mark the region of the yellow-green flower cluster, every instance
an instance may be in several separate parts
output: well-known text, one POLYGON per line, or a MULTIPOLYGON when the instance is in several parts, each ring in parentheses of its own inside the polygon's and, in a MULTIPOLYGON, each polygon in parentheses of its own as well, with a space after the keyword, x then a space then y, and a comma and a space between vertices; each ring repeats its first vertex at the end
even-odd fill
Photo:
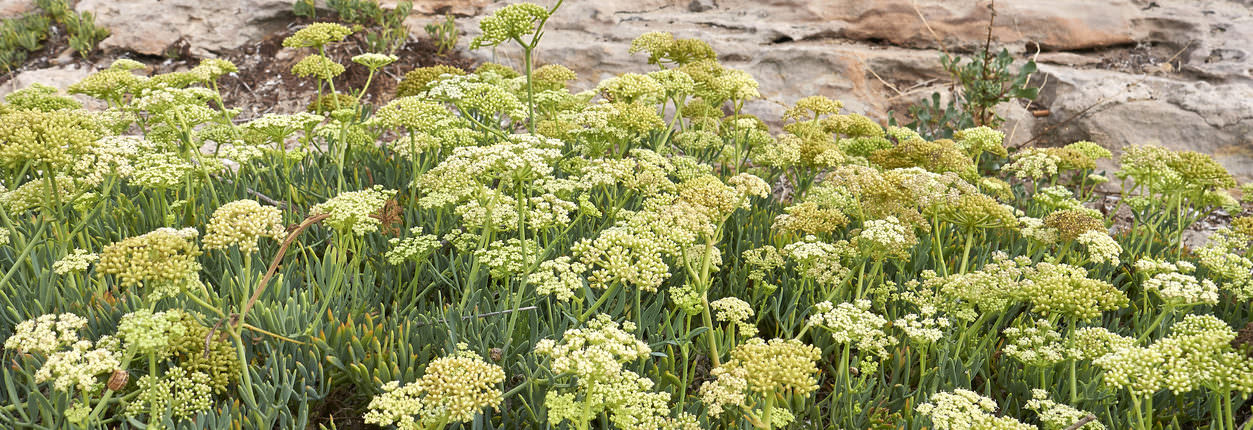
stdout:
POLYGON ((1237 335, 1226 323, 1212 315, 1189 314, 1172 327, 1169 335, 1146 347, 1132 345, 1120 348, 1095 360, 1094 364, 1105 370, 1104 380, 1109 387, 1126 389, 1132 396, 1147 396, 1165 388, 1179 394, 1205 389, 1211 390, 1215 393, 1253 392, 1253 360, 1233 347, 1230 343, 1237 335))
POLYGON ((201 372, 209 377, 208 383, 216 394, 224 394, 232 383, 238 381, 242 368, 237 351, 228 338, 223 336, 211 336, 211 334, 220 332, 200 324, 192 315, 184 312, 183 317, 177 324, 183 324, 182 336, 171 337, 168 352, 173 361, 177 362, 179 367, 190 372, 201 372))
POLYGON ((291 70, 294 75, 302 77, 314 77, 321 80, 330 80, 346 71, 344 66, 320 54, 312 54, 305 57, 294 65, 291 70))
POLYGON ((703 60, 716 60, 716 54, 706 42, 696 39, 676 39, 670 32, 647 32, 634 39, 628 51, 630 53, 647 52, 649 56, 648 63, 659 65, 670 63, 681 65, 703 60))
POLYGON ((1134 180, 1135 186, 1151 194, 1163 194, 1173 192, 1185 192, 1193 194, 1229 188, 1236 186, 1235 180, 1226 169, 1207 155, 1189 151, 1173 151, 1157 145, 1133 145, 1124 148, 1120 163, 1120 170, 1115 174, 1120 178, 1134 180))
MULTIPOLYGON (((1088 211, 1069 209, 1052 212, 1044 218, 1044 225, 1056 232, 1060 240, 1068 242, 1075 241, 1083 234, 1094 231, 1107 236, 1103 220, 1093 216, 1088 211)), ((1093 240, 1093 236, 1089 236, 1089 241, 1093 240)))
POLYGON ((1068 340, 1069 346, 1067 354, 1074 360, 1092 360, 1102 357, 1115 351, 1130 347, 1136 343, 1135 339, 1114 333, 1103 327, 1084 327, 1074 331, 1068 340))
POLYGON ((155 313, 145 308, 125 315, 118 323, 117 334, 127 348, 133 350, 140 355, 153 355, 159 357, 166 357, 170 352, 170 348, 176 340, 186 334, 186 326, 182 323, 187 316, 182 311, 176 310, 155 313))
POLYGON ((1088 320, 1099 317, 1102 312, 1121 308, 1127 305, 1129 300, 1125 294, 1108 282, 1102 280, 1087 278, 1088 273, 1084 268, 1062 264, 1055 264, 1041 262, 1024 270, 1022 280, 1012 285, 1014 296, 1031 303, 1033 312, 1044 315, 1058 315, 1075 320, 1088 320))
POLYGON ((434 83, 447 77, 466 75, 465 71, 457 67, 445 65, 435 65, 433 66, 417 68, 406 73, 397 87, 395 95, 397 99, 422 94, 434 83))
POLYGON ((815 376, 818 372, 816 362, 820 357, 820 351, 816 348, 794 339, 772 339, 768 342, 756 337, 737 347, 731 351, 731 360, 722 365, 728 368, 739 367, 747 371, 748 390, 760 394, 773 394, 790 393, 800 395, 808 394, 817 389, 815 376))
POLYGON ((430 234, 423 234, 423 227, 412 227, 409 231, 409 235, 404 238, 395 238, 389 239, 389 243, 392 247, 384 256, 390 265, 400 265, 407 261, 419 262, 435 250, 442 246, 438 236, 430 234))
MULTIPOLYGON (((127 404, 126 415, 136 417, 151 413, 156 410, 159 414, 169 410, 173 418, 180 420, 192 419, 201 413, 209 411, 213 403, 211 382, 208 375, 197 371, 188 371, 180 367, 171 367, 162 376, 152 375, 144 375, 136 381, 138 395, 127 404)), ((161 417, 151 417, 153 423, 160 423, 161 417)))
POLYGON ((121 104, 124 96, 137 93, 148 84, 146 78, 135 75, 127 68, 123 67, 115 68, 111 67, 91 74, 82 80, 69 86, 66 91, 71 94, 83 94, 97 99, 109 101, 115 104, 121 104))
POLYGON ((39 83, 33 83, 28 87, 13 92, 6 96, 7 107, 15 108, 21 110, 36 110, 45 112, 66 109, 79 109, 83 106, 74 99, 60 95, 57 88, 39 83))
POLYGON ((259 238, 266 237, 276 240, 282 240, 286 234, 281 212, 277 207, 263 206, 253 200, 244 199, 227 203, 215 210, 212 217, 206 227, 206 233, 203 240, 205 249, 222 249, 235 246, 245 255, 258 251, 259 238))
POLYGON ((326 215, 325 224, 344 234, 350 233, 359 236, 378 230, 381 224, 380 220, 373 216, 381 211, 389 200, 396 194, 395 190, 384 189, 381 185, 377 185, 372 188, 360 191, 344 192, 324 202, 313 206, 310 211, 310 216, 326 215))
POLYGON ((1250 237, 1223 227, 1213 234, 1207 244, 1195 250, 1200 266, 1208 270, 1210 276, 1218 280, 1221 288, 1231 294, 1239 301, 1246 301, 1253 298, 1253 260, 1250 260, 1248 251, 1253 244, 1250 237))
POLYGON ((604 94, 605 98, 612 102, 637 103, 655 105, 663 101, 666 95, 665 88, 650 76, 633 73, 626 73, 603 81, 598 85, 597 90, 604 94))
POLYGON ((415 430, 444 427, 454 423, 469 423, 485 408, 498 409, 503 399, 499 385, 505 380, 505 373, 501 367, 488 363, 474 353, 462 350, 451 356, 439 358, 428 363, 424 375, 417 381, 403 386, 397 381, 388 382, 382 386, 383 393, 374 397, 369 404, 364 419, 366 423, 384 426, 394 426, 400 430, 415 430))
POLYGON ((1037 430, 1035 426, 1022 423, 1010 417, 996 416, 997 403, 993 400, 966 389, 957 389, 950 392, 941 392, 931 395, 929 401, 918 405, 916 410, 921 414, 929 417, 935 430, 1037 430))
POLYGON ((208 58, 201 61, 196 67, 192 68, 189 72, 197 77, 203 83, 210 83, 217 80, 221 76, 233 73, 238 72, 238 66, 226 59, 208 58))
POLYGON ((984 153, 988 153, 1001 157, 1009 156, 1003 144, 1004 133, 986 126, 977 127, 956 131, 953 136, 959 146, 971 157, 977 157, 984 153))
POLYGON ((778 395, 790 395, 805 396, 817 389, 815 375, 818 371, 815 363, 821 355, 818 349, 794 339, 787 340, 773 339, 767 342, 759 338, 753 338, 731 351, 732 359, 709 371, 715 380, 704 382, 700 388, 700 396, 710 415, 717 417, 729 410, 739 410, 758 428, 784 428, 794 420, 794 415, 783 405, 773 407, 770 411, 769 422, 762 422, 764 411, 758 409, 766 398, 771 400, 778 395))
POLYGON ((448 109, 439 104, 414 96, 396 98, 379 109, 371 120, 375 123, 388 127, 405 129, 411 132, 421 132, 434 133, 441 127, 452 123, 454 119, 448 109))
POLYGON ((505 279, 522 274, 537 258, 541 250, 536 242, 530 239, 522 240, 515 238, 500 240, 489 243, 486 247, 475 250, 474 255, 479 262, 489 268, 489 272, 494 279, 505 279))
POLYGON ((876 150, 868 157, 871 162, 885 169, 917 167, 939 174, 952 172, 969 181, 975 181, 978 177, 977 169, 972 160, 952 140, 944 139, 933 141, 928 141, 920 139, 914 139, 901 142, 892 148, 876 150))
POLYGON ((292 35, 284 39, 282 46, 289 48, 298 48, 311 47, 320 48, 326 44, 333 42, 339 42, 352 33, 351 29, 341 24, 333 23, 320 22, 311 24, 299 30, 292 35))
POLYGON ((308 131, 325 120, 325 116, 304 112, 300 112, 292 114, 266 114, 239 126, 246 132, 244 140, 255 144, 274 143, 282 146, 290 135, 297 131, 308 131))
POLYGON ((658 114, 655 106, 635 103, 612 102, 605 101, 589 106, 569 116, 569 120, 578 127, 569 132, 570 136, 580 140, 582 144, 580 151, 590 156, 600 156, 614 144, 627 142, 635 138, 663 128, 666 124, 658 114))
POLYGON ((0 166, 10 169, 17 170, 25 166, 42 169, 46 168, 59 169, 72 163, 77 157, 86 153, 105 132, 85 111, 71 110, 61 110, 46 112, 34 110, 8 112, 0 116, 0 166))
POLYGON ((1082 233, 1076 238, 1076 242, 1085 246, 1088 253, 1088 258, 1092 263, 1101 264, 1107 263, 1116 266, 1120 264, 1120 256, 1123 250, 1116 240, 1107 233, 1101 230, 1091 230, 1082 233))
MULTIPOLYGON (((160 228, 151 232, 121 240, 103 248, 97 268, 99 273, 116 276, 122 286, 132 286, 153 283, 158 284, 183 283, 194 277, 201 267, 196 259, 201 253, 199 246, 194 242, 199 233, 193 228, 179 230, 170 228, 160 228)), ((147 286, 157 288, 156 284, 147 286)))
POLYGON ((491 15, 480 20, 479 25, 482 34, 474 38, 470 44, 470 49, 495 46, 509 40, 519 39, 524 36, 532 34, 537 30, 537 26, 548 18, 551 12, 544 7, 531 3, 524 2, 508 5, 496 11, 491 15))

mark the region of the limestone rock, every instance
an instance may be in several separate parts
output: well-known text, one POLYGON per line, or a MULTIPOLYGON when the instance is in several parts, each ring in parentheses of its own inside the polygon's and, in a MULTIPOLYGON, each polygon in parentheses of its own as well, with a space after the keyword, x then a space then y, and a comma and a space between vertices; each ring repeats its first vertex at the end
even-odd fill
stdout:
POLYGON ((1116 151, 1128 145, 1156 143, 1178 150, 1191 150, 1211 154, 1243 181, 1253 180, 1253 87, 1245 83, 1225 83, 1213 84, 1201 81, 1186 81, 1165 77, 1134 75, 1112 71, 1080 70, 1043 65, 1041 71, 1049 81, 1038 102, 1049 107, 1053 114, 1046 120, 1036 124, 1036 133, 1052 128, 1039 139, 1043 144, 1062 144, 1077 140, 1090 140, 1116 151))
POLYGON ((35 10, 36 6, 33 0, 0 0, 0 17, 13 17, 35 10))
POLYGON ((99 45, 106 51, 131 51, 147 55, 162 55, 170 47, 181 40, 189 45, 192 56, 210 56, 260 38, 286 26, 291 17, 292 2, 288 0, 161 0, 82 0, 75 8, 80 11, 89 11, 96 15, 96 23, 109 29, 112 34, 99 45))

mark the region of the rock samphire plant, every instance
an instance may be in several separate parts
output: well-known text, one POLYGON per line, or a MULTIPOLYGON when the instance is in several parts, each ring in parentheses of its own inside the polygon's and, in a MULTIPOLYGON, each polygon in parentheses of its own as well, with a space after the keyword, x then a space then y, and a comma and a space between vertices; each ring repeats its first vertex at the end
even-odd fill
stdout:
POLYGON ((566 66, 534 63, 554 7, 518 2, 485 17, 473 46, 522 57, 520 70, 490 62, 471 70, 442 67, 403 70, 385 50, 339 59, 327 46, 353 36, 353 27, 320 22, 303 27, 283 44, 303 57, 292 69, 328 98, 307 111, 247 117, 223 102, 217 81, 237 68, 225 60, 206 60, 190 70, 145 76, 141 63, 122 59, 63 90, 37 85, 9 94, 0 112, 0 427, 55 429, 558 428, 581 429, 1240 429, 1253 391, 1253 254, 1253 219, 1232 192, 1238 182, 1210 156, 1153 145, 1131 145, 1114 154, 1096 142, 1009 151, 993 126, 969 127, 937 140, 845 110, 841 102, 819 94, 794 101, 779 119, 745 114, 762 97, 753 76, 722 64, 708 43, 660 32, 639 35, 630 49, 650 71, 620 74, 583 89, 566 66), (373 82, 405 74, 398 97, 374 106, 334 77, 354 67, 373 82), (1202 246, 1181 240, 1194 223, 1220 209, 1231 216, 1202 246), (1098 187, 1123 188, 1119 220, 1093 208, 1098 187), (90 110, 66 92, 101 100, 90 110), (1120 168, 1102 172, 1097 161, 1112 158, 1120 168))

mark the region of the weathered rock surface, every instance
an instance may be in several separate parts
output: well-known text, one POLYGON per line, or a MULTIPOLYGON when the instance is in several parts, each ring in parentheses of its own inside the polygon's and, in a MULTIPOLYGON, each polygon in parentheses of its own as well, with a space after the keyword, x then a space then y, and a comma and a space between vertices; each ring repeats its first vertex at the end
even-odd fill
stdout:
POLYGON ((11 17, 20 15, 33 10, 37 7, 36 6, 33 0, 0 0, 0 17, 11 17))
POLYGON ((106 51, 130 51, 147 55, 164 55, 167 49, 181 41, 186 42, 192 55, 206 56, 232 49, 284 27, 291 16, 292 0, 81 0, 75 8, 80 11, 89 11, 96 15, 96 23, 109 29, 112 34, 99 45, 106 51))

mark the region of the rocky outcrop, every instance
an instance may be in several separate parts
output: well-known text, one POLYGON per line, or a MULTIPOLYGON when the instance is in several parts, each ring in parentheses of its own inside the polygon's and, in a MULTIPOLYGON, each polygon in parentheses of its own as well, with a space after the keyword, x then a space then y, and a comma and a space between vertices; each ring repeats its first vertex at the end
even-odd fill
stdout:
POLYGON ((292 0, 82 0, 76 5, 78 11, 89 11, 96 15, 96 23, 109 29, 112 34, 99 45, 105 51, 130 51, 147 55, 163 55, 177 44, 186 43, 193 56, 212 56, 260 38, 286 26, 291 17, 292 0))

